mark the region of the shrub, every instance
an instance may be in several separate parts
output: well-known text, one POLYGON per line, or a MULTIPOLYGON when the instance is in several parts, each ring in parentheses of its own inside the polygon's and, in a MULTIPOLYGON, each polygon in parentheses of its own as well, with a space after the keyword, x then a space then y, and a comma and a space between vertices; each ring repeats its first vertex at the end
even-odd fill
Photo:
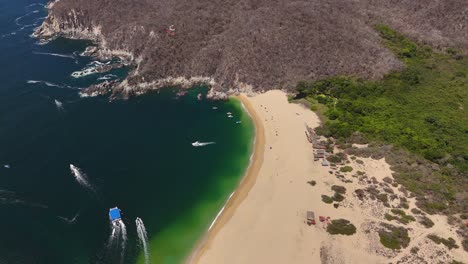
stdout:
POLYGON ((330 188, 334 191, 341 194, 345 194, 346 192, 346 188, 344 186, 334 185, 330 188))
POLYGON ((322 195, 321 197, 323 202, 328 203, 326 204, 331 204, 333 202, 333 198, 330 197, 326 195, 322 195))
POLYGON ((306 182, 312 186, 315 186, 316 185, 316 181, 315 180, 311 180, 311 181, 306 182))
POLYGON ((333 235, 339 234, 344 235, 352 235, 356 233, 356 228, 350 221, 343 219, 338 219, 336 220, 332 220, 331 225, 330 223, 327 227, 327 232, 333 235))
POLYGON ((391 225, 383 223, 382 226, 383 228, 379 230, 378 234, 379 232, 380 241, 382 244, 384 246, 391 249, 398 249, 405 248, 409 245, 410 239, 408 235, 407 229, 406 229, 402 227, 398 227, 391 225))
POLYGON ((393 216, 387 213, 386 213, 384 217, 385 217, 386 220, 391 221, 397 218, 393 216))
POLYGON ((434 226, 434 222, 429 218, 426 216, 422 216, 420 217, 419 218, 419 223, 423 225, 427 228, 429 228, 433 226, 434 226))
POLYGON ((400 203, 399 207, 400 205, 400 207, 405 209, 409 209, 409 204, 404 202, 403 202, 401 203, 400 203))
POLYGON ((377 195, 377 199, 384 203, 384 204, 387 203, 388 203, 388 195, 386 193, 382 193, 377 195))
POLYGON ((340 168, 340 172, 349 172, 353 171, 353 168, 350 166, 345 166, 340 168))
POLYGON ((411 211, 413 214, 418 214, 418 215, 422 213, 419 209, 415 208, 412 208, 411 211))
POLYGON ((410 248, 412 249, 410 250, 412 254, 417 254, 419 250, 419 248, 417 247, 412 247, 414 248, 410 248))
POLYGON ((396 215, 398 215, 403 216, 407 214, 402 210, 400 209, 391 209, 392 210, 390 211, 396 215))
POLYGON ((458 247, 460 246, 456 245, 456 241, 452 238, 445 239, 433 234, 429 234, 431 235, 426 236, 437 244, 443 244, 450 250, 454 248, 460 248, 458 247))
POLYGON ((383 181, 389 184, 392 184, 393 182, 392 178, 388 177, 384 177, 386 178, 383 178, 383 181))
POLYGON ((339 202, 343 201, 345 197, 339 193, 336 192, 333 197, 333 200, 337 202, 339 202))

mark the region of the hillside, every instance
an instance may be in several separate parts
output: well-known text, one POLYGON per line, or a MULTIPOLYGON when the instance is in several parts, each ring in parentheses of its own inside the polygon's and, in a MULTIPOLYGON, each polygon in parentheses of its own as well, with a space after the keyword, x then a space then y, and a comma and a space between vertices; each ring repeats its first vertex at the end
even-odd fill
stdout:
POLYGON ((375 1, 369 0, 347 1, 331 0, 327 1, 249 0, 230 1, 224 0, 197 1, 177 0, 158 1, 154 0, 128 1, 124 0, 59 0, 50 5, 49 15, 35 35, 44 39, 61 36, 94 40, 101 47, 100 54, 126 55, 135 66, 130 75, 114 92, 124 91, 130 94, 174 84, 184 84, 188 86, 194 82, 208 83, 223 96, 231 89, 253 90, 265 90, 275 88, 293 88, 299 80, 314 80, 336 75, 352 75, 374 79, 380 78, 390 71, 403 68, 403 64, 387 49, 381 45, 381 40, 372 27, 376 22, 383 22, 419 41, 439 48, 450 46, 465 50, 468 46, 468 12, 462 0, 440 1, 375 1), (174 31, 169 30, 172 24, 174 31))

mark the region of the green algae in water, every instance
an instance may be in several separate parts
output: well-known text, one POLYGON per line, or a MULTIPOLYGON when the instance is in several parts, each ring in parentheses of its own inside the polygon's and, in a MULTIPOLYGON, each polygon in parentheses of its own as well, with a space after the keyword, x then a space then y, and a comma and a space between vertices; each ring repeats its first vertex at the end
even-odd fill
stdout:
MULTIPOLYGON (((234 122, 239 120, 241 129, 238 131, 239 135, 243 140, 237 143, 238 147, 233 149, 237 154, 227 162, 220 172, 216 180, 210 187, 210 191, 197 198, 197 202, 195 206, 186 212, 181 212, 173 223, 150 239, 150 263, 176 264, 181 263, 185 260, 194 248, 197 243, 207 231, 212 222, 231 194, 239 184, 249 165, 251 153, 253 149, 253 142, 255 129, 252 121, 249 115, 243 108, 240 101, 236 99, 230 99, 226 104, 234 109, 231 111, 235 117, 240 116, 234 122)), ((143 253, 141 253, 138 259, 138 264, 145 264, 143 253)))

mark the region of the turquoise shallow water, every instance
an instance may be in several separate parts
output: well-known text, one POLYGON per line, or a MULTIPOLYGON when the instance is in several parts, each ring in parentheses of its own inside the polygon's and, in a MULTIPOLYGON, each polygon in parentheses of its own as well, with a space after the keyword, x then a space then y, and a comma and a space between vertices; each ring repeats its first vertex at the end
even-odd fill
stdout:
MULTIPOLYGON (((107 97, 83 98, 78 97, 79 89, 97 81, 103 74, 74 79, 69 74, 85 67, 92 59, 78 56, 88 43, 60 39, 45 45, 39 45, 29 36, 46 14, 46 10, 36 2, 23 0, 13 1, 0 0, 0 165, 0 263, 120 263, 122 247, 107 247, 111 230, 107 214, 110 207, 117 206, 121 209, 128 233, 123 263, 143 263, 142 247, 138 243, 135 224, 135 217, 143 218, 149 237, 152 263, 180 263, 207 229, 227 198, 237 185, 248 165, 254 131, 253 124, 238 101, 232 100, 225 102, 197 101, 197 93, 207 93, 203 87, 194 88, 185 96, 176 99, 176 90, 169 89, 128 100, 109 101, 107 97), (86 174, 94 193, 81 186, 71 174, 69 164, 74 164, 86 174), (217 142, 212 145, 196 148, 189 144, 197 140, 217 142), (234 118, 227 118, 226 112, 233 112, 234 118), (63 109, 57 106, 55 100, 62 102, 63 109), (71 224, 63 218, 70 220, 77 216, 71 224)), ((123 77, 127 72, 123 69, 112 72, 117 76, 123 77)))

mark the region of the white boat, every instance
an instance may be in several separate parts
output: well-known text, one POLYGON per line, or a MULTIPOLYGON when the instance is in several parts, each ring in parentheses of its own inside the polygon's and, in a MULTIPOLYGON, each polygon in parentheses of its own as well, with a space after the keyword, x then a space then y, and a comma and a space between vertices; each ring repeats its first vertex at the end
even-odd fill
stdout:
POLYGON ((204 146, 212 144, 217 144, 214 142, 201 142, 198 141, 191 143, 193 145, 191 146, 198 147, 204 146))
POLYGON ((212 109, 216 110, 217 109, 219 108, 217 107, 212 107, 212 109))
POLYGON ((232 115, 232 113, 231 112, 227 112, 227 115, 232 115))
POLYGON ((242 121, 238 121, 235 123, 239 124, 243 122, 242 121))
POLYGON ((10 167, 11 166, 7 164, 3 166, 5 167, 3 168, 5 168, 9 169, 10 167))
POLYGON ((193 141, 192 146, 199 147, 197 146, 202 146, 202 144, 198 141, 195 142, 194 143, 193 141))
POLYGON ((233 118, 233 115, 228 115, 229 118, 233 118))

